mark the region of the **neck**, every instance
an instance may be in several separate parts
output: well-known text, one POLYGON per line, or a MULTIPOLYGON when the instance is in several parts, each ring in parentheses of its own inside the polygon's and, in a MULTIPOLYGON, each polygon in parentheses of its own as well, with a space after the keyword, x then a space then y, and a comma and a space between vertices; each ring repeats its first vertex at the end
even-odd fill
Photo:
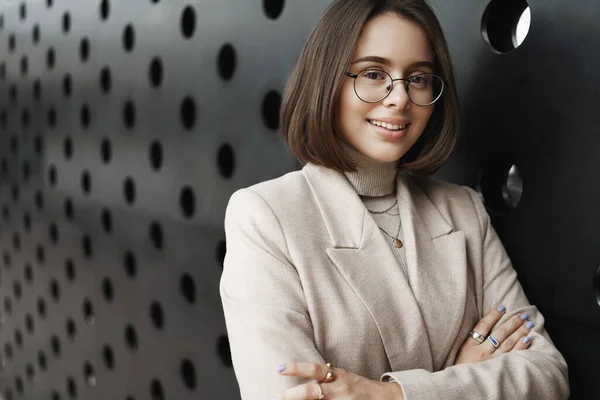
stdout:
POLYGON ((357 170, 350 172, 343 172, 360 196, 371 196, 371 197, 388 195, 394 192, 396 188, 396 180, 397 170, 395 161, 389 162, 382 162, 371 158, 365 155, 354 148, 344 140, 340 138, 339 140, 340 144, 344 150, 351 158, 355 162, 357 170))

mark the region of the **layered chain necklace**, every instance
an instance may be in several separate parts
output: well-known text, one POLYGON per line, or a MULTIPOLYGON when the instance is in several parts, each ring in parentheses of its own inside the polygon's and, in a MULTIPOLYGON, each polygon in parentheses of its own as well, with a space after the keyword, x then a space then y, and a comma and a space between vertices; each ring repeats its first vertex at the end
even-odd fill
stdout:
MULTIPOLYGON (((394 247, 398 248, 402 248, 403 246, 403 242, 399 239, 399 235, 401 226, 401 221, 400 219, 397 232, 395 236, 390 235, 388 232, 383 229, 384 228, 379 227, 382 232, 392 239, 392 243, 394 247)), ((397 203, 397 198, 396 200, 390 207, 385 210, 381 211, 376 211, 368 210, 373 214, 381 214, 388 213, 397 203)))

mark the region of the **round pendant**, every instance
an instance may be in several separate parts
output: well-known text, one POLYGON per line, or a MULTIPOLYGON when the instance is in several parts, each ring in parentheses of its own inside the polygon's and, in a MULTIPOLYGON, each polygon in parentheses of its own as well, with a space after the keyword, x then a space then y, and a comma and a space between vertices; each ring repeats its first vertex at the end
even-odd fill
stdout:
POLYGON ((397 248, 401 248, 403 245, 402 241, 398 239, 394 239, 393 241, 393 245, 397 248))

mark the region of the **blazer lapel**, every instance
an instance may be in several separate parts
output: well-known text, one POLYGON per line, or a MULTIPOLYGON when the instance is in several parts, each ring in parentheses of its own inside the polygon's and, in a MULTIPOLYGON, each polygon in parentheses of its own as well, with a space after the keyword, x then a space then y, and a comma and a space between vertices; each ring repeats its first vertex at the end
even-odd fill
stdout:
POLYGON ((464 233, 459 231, 450 234, 452 227, 417 185, 404 175, 398 174, 397 193, 410 281, 406 279, 390 248, 375 222, 350 183, 344 175, 333 170, 308 164, 303 170, 317 202, 332 242, 332 247, 327 249, 327 254, 369 311, 377 326, 393 371, 420 368, 433 371, 441 367, 462 321, 466 291, 466 262, 464 233))
POLYGON ((400 209, 400 217, 402 222, 410 285, 417 301, 423 318, 432 352, 434 370, 440 370, 453 344, 462 323, 467 293, 467 265, 464 231, 453 231, 453 224, 445 218, 421 189, 411 178, 399 174, 397 189, 398 204, 402 205, 400 209))
POLYGON ((327 249, 327 254, 369 311, 377 326, 391 367, 393 371, 418 368, 432 369, 430 348, 427 340, 423 338, 425 327, 416 301, 404 276, 384 238, 356 192, 344 175, 332 170, 308 164, 304 169, 305 175, 318 203, 324 221, 331 237, 332 247, 327 249))

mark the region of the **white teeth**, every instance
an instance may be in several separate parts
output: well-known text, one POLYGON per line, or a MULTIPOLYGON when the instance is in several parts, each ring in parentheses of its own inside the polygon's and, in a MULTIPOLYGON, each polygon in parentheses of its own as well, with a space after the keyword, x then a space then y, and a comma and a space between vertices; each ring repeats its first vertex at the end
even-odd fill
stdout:
POLYGON ((369 120, 370 123, 374 125, 383 127, 389 130, 398 130, 405 129, 407 125, 408 124, 400 125, 395 125, 379 121, 373 120, 369 120))

